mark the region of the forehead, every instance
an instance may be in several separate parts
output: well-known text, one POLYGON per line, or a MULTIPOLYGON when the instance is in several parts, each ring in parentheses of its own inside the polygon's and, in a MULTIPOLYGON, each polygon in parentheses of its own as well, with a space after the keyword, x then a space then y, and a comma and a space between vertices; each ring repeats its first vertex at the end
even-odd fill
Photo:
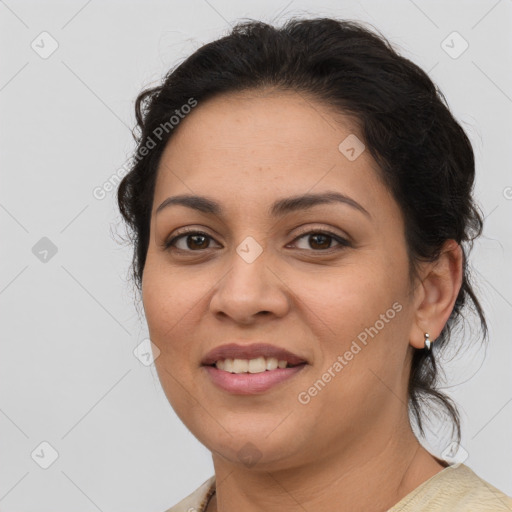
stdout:
POLYGON ((231 201, 271 199, 275 196, 302 194, 332 189, 359 197, 360 202, 370 204, 389 195, 378 176, 376 163, 364 147, 354 119, 336 112, 332 108, 301 93, 267 90, 222 95, 198 104, 180 123, 164 151, 160 163, 155 192, 155 206, 171 194, 188 193, 215 195, 221 200, 231 201), (354 159, 349 159, 344 151, 347 139, 360 155, 354 159))

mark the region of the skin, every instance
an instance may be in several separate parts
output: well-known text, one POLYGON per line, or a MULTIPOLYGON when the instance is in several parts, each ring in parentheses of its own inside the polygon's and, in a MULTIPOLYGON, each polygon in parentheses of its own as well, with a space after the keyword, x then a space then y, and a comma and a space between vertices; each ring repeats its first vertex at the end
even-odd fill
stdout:
POLYGON ((407 386, 413 350, 424 346, 425 331, 434 343, 449 317, 461 285, 462 257, 459 245, 448 240, 438 261, 422 265, 414 286, 409 280, 403 218, 399 206, 377 175, 377 167, 368 150, 350 162, 337 147, 350 134, 358 134, 355 122, 301 93, 267 90, 223 95, 199 104, 180 124, 163 153, 155 189, 150 240, 143 277, 143 301, 151 339, 161 352, 155 363, 167 399, 189 430, 211 451, 218 487, 207 511, 293 511, 318 510, 385 511, 445 466, 424 449, 413 435, 407 413, 407 386), (199 362, 210 349, 236 340, 241 343, 266 342, 291 350, 310 363, 292 378, 258 395, 233 395, 214 386, 199 362), (306 406, 298 401, 298 393, 308 390, 366 328, 371 326, 397 302, 403 307, 306 406), (272 219, 267 212, 270 204, 280 198, 330 190, 348 195, 369 211, 369 217, 349 205, 338 203, 319 205, 272 219), (156 208, 168 197, 180 194, 206 195, 222 205, 223 215, 205 214, 178 204, 156 212, 156 208), (162 244, 185 226, 205 231, 212 239, 183 238, 177 244, 181 251, 163 249, 162 244), (254 262, 248 264, 235 250, 250 235, 264 250, 254 262), (351 247, 340 246, 334 239, 320 240, 302 232, 328 230, 351 241, 351 247), (236 453, 246 445, 260 457, 255 465, 246 464, 236 453))

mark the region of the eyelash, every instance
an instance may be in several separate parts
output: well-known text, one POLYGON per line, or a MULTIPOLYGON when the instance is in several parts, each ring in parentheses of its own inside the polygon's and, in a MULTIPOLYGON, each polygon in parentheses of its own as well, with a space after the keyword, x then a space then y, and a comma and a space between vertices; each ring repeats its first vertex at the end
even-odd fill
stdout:
MULTIPOLYGON (((312 251, 317 253, 322 252, 327 253, 333 250, 339 250, 348 247, 352 247, 352 244, 346 239, 332 232, 325 230, 311 230, 300 234, 293 240, 294 242, 308 235, 318 234, 327 236, 335 240, 340 245, 337 247, 330 247, 326 249, 310 249, 312 251)), ((189 230, 180 233, 162 244, 165 250, 178 250, 182 252, 201 252, 208 249, 208 248, 201 250, 180 249, 173 247, 176 241, 182 238, 193 235, 200 235, 213 240, 213 237, 204 232, 195 230, 189 230)), ((309 250, 307 249, 300 249, 303 250, 309 250)))

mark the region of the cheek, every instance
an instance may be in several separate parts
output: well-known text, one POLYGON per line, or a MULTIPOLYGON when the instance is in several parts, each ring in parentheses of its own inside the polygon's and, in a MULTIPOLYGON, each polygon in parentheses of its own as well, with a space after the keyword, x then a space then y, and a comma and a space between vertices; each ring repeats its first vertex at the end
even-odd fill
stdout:
POLYGON ((146 319, 152 341, 158 346, 162 353, 180 349, 179 343, 180 337, 176 335, 183 329, 188 320, 187 316, 193 316, 194 306, 205 292, 195 283, 191 283, 186 274, 182 271, 175 270, 159 257, 149 251, 144 271, 142 285, 142 297, 146 319))
POLYGON ((407 308, 399 294, 390 289, 385 281, 374 281, 371 291, 362 286, 355 273, 351 279, 339 279, 340 288, 325 298, 323 304, 318 303, 310 316, 310 328, 317 339, 317 357, 312 373, 301 390, 300 403, 309 400, 315 416, 320 416, 326 424, 337 425, 343 429, 349 429, 351 425, 369 424, 376 413, 384 409, 400 395, 406 347, 407 308))
POLYGON ((366 393, 374 382, 370 369, 383 376, 384 380, 393 379, 400 371, 407 345, 408 322, 407 277, 399 257, 392 263, 380 254, 374 257, 360 258, 358 262, 323 277, 317 276, 313 279, 303 280, 298 297, 307 307, 303 311, 313 335, 318 340, 317 369, 318 376, 329 369, 340 376, 333 387, 349 390, 352 397, 366 393), (342 370, 333 367, 337 362, 343 366, 342 370))
POLYGON ((358 332, 379 319, 379 315, 386 312, 401 295, 398 277, 390 280, 390 275, 369 260, 365 262, 362 257, 358 264, 351 265, 323 275, 316 275, 310 279, 296 279, 297 285, 296 289, 298 298, 315 314, 316 321, 313 323, 324 325, 326 332, 334 336, 342 335, 343 340, 355 336, 358 332))
POLYGON ((192 347, 190 341, 194 334, 194 323, 197 324, 197 318, 194 318, 194 306, 197 302, 201 294, 197 287, 191 286, 180 273, 173 272, 169 267, 148 253, 142 284, 142 297, 145 315, 151 340, 158 348, 160 352, 154 363, 164 392, 171 406, 180 413, 180 417, 187 417, 187 411, 191 411, 198 403, 194 398, 196 392, 190 375, 192 370, 191 365, 195 359, 191 357, 192 347))

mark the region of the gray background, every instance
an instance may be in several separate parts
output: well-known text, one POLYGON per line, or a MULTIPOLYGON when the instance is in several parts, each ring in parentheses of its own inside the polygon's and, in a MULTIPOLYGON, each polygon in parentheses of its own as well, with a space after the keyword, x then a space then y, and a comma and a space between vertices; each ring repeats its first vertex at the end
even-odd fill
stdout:
MULTIPOLYGON (((512 193, 510 138, 512 131, 512 0, 444 1, 251 1, 215 0, 131 2, 82 1, 52 2, 8 0, 0 3, 0 33, 3 63, 0 70, 1 158, 0 226, 2 234, 0 288, 2 327, 0 369, 0 511, 164 511, 214 474, 209 452, 184 428, 164 397, 154 367, 143 365, 132 351, 147 335, 144 319, 139 316, 127 276, 131 249, 115 241, 123 234, 112 191, 100 200, 92 195, 122 167, 134 146, 129 130, 134 126, 133 101, 142 87, 155 84, 170 67, 202 44, 223 34, 236 19, 247 17, 280 23, 292 15, 336 16, 372 22, 405 55, 424 68, 443 91, 456 117, 462 122, 475 147, 478 178, 476 193, 486 218, 484 236, 476 243, 472 259, 479 292, 490 323, 490 343, 487 351, 476 349, 470 333, 460 334, 463 351, 447 365, 449 394, 459 403, 463 421, 462 456, 475 473, 512 495, 512 363, 511 323, 512 307, 511 235, 512 193), (52 461, 48 442, 60 455, 46 470, 39 466, 52 461), (465 43, 453 33, 457 31, 470 47, 455 58, 465 43), (40 54, 49 51, 55 39, 59 48, 49 56, 40 54)), ((440 427, 434 424, 427 445, 439 454, 446 448, 438 435, 440 427)))

